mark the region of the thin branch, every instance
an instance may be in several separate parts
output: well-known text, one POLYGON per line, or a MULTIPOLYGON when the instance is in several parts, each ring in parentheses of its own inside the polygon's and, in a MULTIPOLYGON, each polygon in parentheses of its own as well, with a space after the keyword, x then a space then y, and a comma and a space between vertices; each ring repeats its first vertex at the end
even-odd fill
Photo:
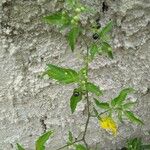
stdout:
POLYGON ((88 150, 89 150, 89 147, 85 139, 83 139, 83 141, 87 149, 88 150))
MULTIPOLYGON (((110 111, 111 110, 107 110, 103 112, 102 111, 99 115, 98 113, 98 116, 101 116, 101 115, 106 113, 110 111)), ((90 114, 90 117, 98 117, 95 115, 94 115, 90 114)))
MULTIPOLYGON (((87 109, 88 113, 87 120, 85 125, 85 129, 83 135, 83 137, 84 139, 87 131, 88 125, 90 118, 90 114, 89 107, 90 103, 89 102, 89 98, 87 96, 87 109)), ((88 93, 87 94, 88 96, 88 93)))
POLYGON ((81 140, 77 140, 70 144, 67 144, 55 150, 60 150, 70 146, 75 144, 76 143, 83 141, 83 139, 79 139, 81 140))
MULTIPOLYGON (((86 136, 88 126, 90 118, 90 110, 89 106, 90 108, 89 94, 88 90, 86 90, 86 94, 87 106, 87 110, 88 114, 85 126, 85 129, 83 135, 83 141, 87 149, 88 150, 89 148, 85 138, 86 136)), ((87 43, 84 38, 83 38, 87 48, 86 59, 85 65, 86 67, 86 77, 87 75, 86 83, 87 85, 88 79, 89 65, 89 49, 87 43)))
POLYGON ((88 92, 87 90, 87 98, 86 96, 87 100, 87 108, 88 114, 85 126, 85 129, 83 135, 83 141, 87 149, 88 150, 89 148, 88 149, 88 144, 86 142, 86 138, 85 140, 86 135, 89 122, 90 118, 90 111, 89 107, 90 105, 88 92))
MULTIPOLYGON (((86 138, 87 131, 90 118, 90 106, 89 93, 87 89, 86 91, 86 95, 87 107, 87 111, 88 113, 86 122, 85 127, 83 134, 83 135, 82 139, 74 141, 74 142, 68 145, 68 144, 65 145, 55 150, 60 150, 75 144, 75 143, 82 142, 80 141, 84 142, 85 146, 86 146, 87 150, 89 150, 89 147, 87 143, 85 138, 86 138)), ((86 71, 86 75, 88 78, 89 66, 89 48, 87 43, 84 37, 83 38, 83 39, 87 48, 87 50, 85 62, 86 71)), ((88 80, 87 78, 85 82, 86 82, 87 84, 88 80)))

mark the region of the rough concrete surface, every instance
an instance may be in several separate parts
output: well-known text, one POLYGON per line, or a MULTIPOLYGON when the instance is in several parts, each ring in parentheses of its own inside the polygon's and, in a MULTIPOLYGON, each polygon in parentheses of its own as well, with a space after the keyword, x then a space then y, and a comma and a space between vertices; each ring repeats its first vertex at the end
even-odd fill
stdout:
MULTIPOLYGON (((41 19, 43 15, 53 12, 57 7, 57 0, 0 0, 0 88, 0 150, 15 150, 17 142, 21 143, 27 150, 34 150, 34 140, 45 131, 51 129, 55 131, 55 135, 47 144, 50 150, 54 150, 65 143, 69 129, 76 135, 83 130, 83 126, 86 118, 83 114, 84 106, 84 102, 80 104, 75 114, 71 115, 69 107, 69 98, 73 89, 73 85, 61 86, 50 80, 38 78, 44 69, 47 63, 51 63, 62 66, 71 67, 78 70, 82 64, 82 61, 78 61, 76 54, 71 53, 63 36, 53 28, 43 23, 41 19)), ((150 0, 111 0, 105 1, 108 6, 108 10, 104 10, 102 3, 105 0, 84 0, 85 3, 100 12, 102 25, 110 19, 114 20, 116 23, 112 33, 112 43, 114 51, 115 59, 111 60, 104 56, 97 57, 95 61, 90 66, 90 74, 91 80, 100 86, 104 91, 104 96, 100 98, 105 101, 110 99, 114 96, 124 87, 133 87, 137 91, 129 98, 138 102, 134 110, 143 120, 146 125, 142 126, 133 125, 128 122, 119 125, 119 135, 115 138, 99 128, 97 120, 93 118, 90 122, 88 130, 88 140, 91 146, 99 145, 99 149, 108 150, 115 149, 125 143, 126 138, 137 136, 142 136, 145 141, 149 141, 148 131, 150 130, 150 57, 150 0)), ((80 42, 76 53, 81 49, 85 48, 80 42)))

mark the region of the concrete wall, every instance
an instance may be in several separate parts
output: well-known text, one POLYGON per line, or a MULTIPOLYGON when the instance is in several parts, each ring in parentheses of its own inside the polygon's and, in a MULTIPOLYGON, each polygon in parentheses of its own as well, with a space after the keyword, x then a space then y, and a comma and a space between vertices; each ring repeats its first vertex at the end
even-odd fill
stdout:
MULTIPOLYGON (((80 50, 84 49, 84 45, 80 42, 75 54, 71 53, 63 36, 58 31, 42 22, 41 17, 46 14, 55 11, 57 7, 57 0, 0 0, 0 20, 1 24, 0 28, 0 150, 14 150, 16 141, 20 143, 28 150, 34 149, 34 140, 45 131, 50 129, 55 130, 55 136, 49 141, 48 145, 50 150, 54 150, 58 147, 64 144, 67 137, 68 130, 72 130, 76 136, 83 130, 83 126, 86 118, 83 113, 84 109, 84 102, 80 104, 75 114, 71 115, 69 107, 69 99, 74 86, 61 86, 50 80, 38 78, 44 69, 47 63, 52 63, 62 66, 71 67, 78 70, 82 64, 82 61, 78 61, 77 56, 80 50)), ((144 120, 145 124, 144 126, 133 125, 127 122, 123 124, 119 124, 119 135, 115 138, 99 128, 97 120, 93 118, 90 122, 88 133, 88 140, 91 145, 100 145, 100 149, 106 150, 115 149, 125 143, 125 139, 131 137, 138 135, 143 137, 146 141, 150 140, 148 135, 150 120, 149 114, 150 110, 150 104, 149 100, 150 94, 150 26, 150 0, 110 0, 106 1, 108 7, 108 11, 102 11, 102 0, 84 0, 84 2, 98 11, 101 15, 101 23, 103 24, 111 18, 117 23, 112 34, 112 43, 114 50, 115 59, 111 60, 104 56, 97 57, 95 61, 90 66, 91 71, 90 76, 92 81, 99 85, 104 91, 104 95, 101 99, 105 101, 116 95, 121 88, 130 86, 136 89, 136 93, 130 96, 133 101, 137 100, 137 108, 133 110, 144 120)), ((88 17, 92 17, 91 13, 88 17)))

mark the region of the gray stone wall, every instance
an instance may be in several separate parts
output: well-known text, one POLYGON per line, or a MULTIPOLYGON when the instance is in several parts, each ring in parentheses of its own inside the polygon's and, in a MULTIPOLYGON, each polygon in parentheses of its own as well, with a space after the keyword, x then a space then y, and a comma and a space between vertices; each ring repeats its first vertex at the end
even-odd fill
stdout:
MULTIPOLYGON (((0 150, 15 150, 15 143, 19 142, 28 150, 34 150, 34 140, 45 131, 51 129, 55 131, 55 135, 48 143, 49 149, 54 150, 58 147, 64 144, 67 137, 68 130, 72 130, 75 135, 82 131, 86 118, 83 113, 84 109, 84 102, 80 104, 75 114, 71 115, 69 107, 69 99, 74 86, 61 86, 50 80, 38 78, 44 69, 47 63, 51 63, 67 67, 71 67, 78 70, 82 63, 77 57, 80 50, 84 49, 84 45, 80 43, 75 53, 71 53, 63 36, 58 31, 42 22, 42 16, 54 11, 57 7, 57 0, 0 0, 0 87, 0 150)), ((146 142, 150 139, 148 135, 150 120, 149 114, 150 110, 150 48, 150 0, 105 0, 108 6, 108 10, 103 11, 102 0, 84 0, 84 2, 98 11, 101 15, 101 23, 103 24, 109 20, 110 18, 116 22, 112 35, 112 42, 115 59, 111 60, 104 56, 99 56, 90 66, 90 74, 91 80, 100 86, 104 91, 104 96, 100 98, 105 101, 110 99, 118 93, 118 91, 124 87, 133 87, 137 91, 129 97, 134 101, 137 101, 137 108, 133 110, 142 118, 145 123, 144 127, 133 125, 128 122, 119 125, 119 135, 115 138, 99 128, 96 118, 90 121, 88 132, 88 140, 91 146, 99 145, 99 149, 108 150, 115 149, 123 144, 127 138, 135 136, 142 136, 146 142)), ((91 17, 93 13, 88 16, 91 17)))

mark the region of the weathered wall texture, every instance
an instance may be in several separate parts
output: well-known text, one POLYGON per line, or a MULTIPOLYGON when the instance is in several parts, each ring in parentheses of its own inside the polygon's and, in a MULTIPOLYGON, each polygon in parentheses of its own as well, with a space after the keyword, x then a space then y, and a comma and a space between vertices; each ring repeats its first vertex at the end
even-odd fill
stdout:
MULTIPOLYGON (((82 103, 75 114, 71 115, 69 107, 69 98, 73 89, 72 86, 62 86, 54 84, 54 82, 46 79, 42 79, 38 77, 44 69, 48 62, 63 66, 72 67, 77 70, 82 64, 70 51, 67 46, 66 41, 61 34, 42 22, 41 17, 46 14, 55 10, 56 1, 44 0, 0 0, 0 18, 1 22, 0 31, 0 150, 14 150, 16 142, 22 143, 27 150, 34 149, 34 140, 42 133, 46 130, 51 129, 55 130, 55 136, 48 143, 50 150, 54 150, 58 147, 64 144, 66 139, 68 130, 72 130, 76 135, 83 130, 83 126, 86 118, 83 114, 84 107, 84 103, 82 103)), ((111 60, 106 57, 98 57, 90 66, 92 80, 100 86, 104 91, 103 101, 109 99, 116 95, 121 88, 131 86, 138 91, 130 97, 138 102, 137 107, 134 111, 143 118, 145 123, 144 127, 128 124, 119 125, 119 136, 114 138, 98 127, 98 123, 96 119, 91 120, 88 132, 89 137, 88 141, 92 145, 99 143, 100 149, 107 150, 114 149, 124 143, 126 138, 136 135, 143 136, 146 141, 150 140, 147 133, 150 129, 150 104, 149 100, 150 96, 150 24, 150 0, 111 0, 107 1, 108 7, 108 11, 102 12, 102 0, 84 0, 84 2, 98 10, 101 14, 102 24, 111 19, 117 22, 112 34, 113 39, 112 42, 114 49, 115 59, 111 60)), ((85 47, 79 46, 80 50, 85 47)))

